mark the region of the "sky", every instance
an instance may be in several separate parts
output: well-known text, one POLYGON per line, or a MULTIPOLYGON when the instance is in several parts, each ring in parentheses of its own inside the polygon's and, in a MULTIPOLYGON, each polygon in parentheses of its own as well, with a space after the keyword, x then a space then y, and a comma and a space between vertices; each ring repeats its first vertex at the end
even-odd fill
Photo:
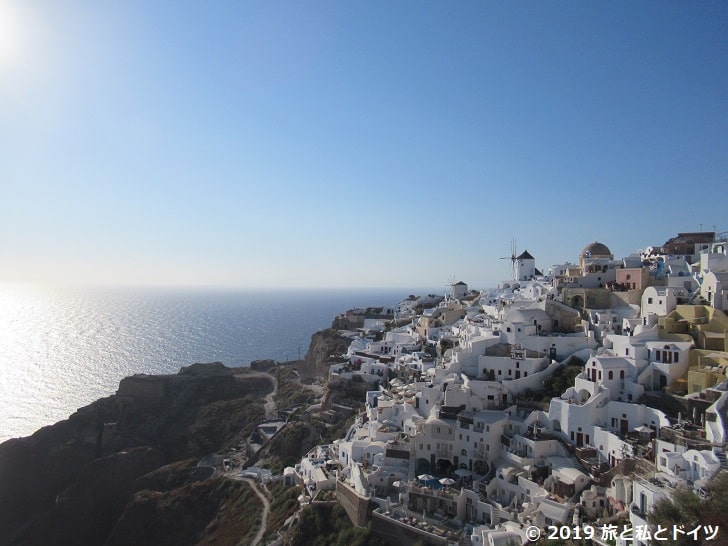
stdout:
POLYGON ((586 244, 600 240, 618 257, 662 243, 682 231, 725 230, 728 169, 728 2, 703 2, 346 1, 184 1, 0 0, 0 283, 199 285, 255 287, 442 287, 457 279, 477 288, 492 287, 510 276, 511 241, 534 256, 538 268, 576 260, 586 244))

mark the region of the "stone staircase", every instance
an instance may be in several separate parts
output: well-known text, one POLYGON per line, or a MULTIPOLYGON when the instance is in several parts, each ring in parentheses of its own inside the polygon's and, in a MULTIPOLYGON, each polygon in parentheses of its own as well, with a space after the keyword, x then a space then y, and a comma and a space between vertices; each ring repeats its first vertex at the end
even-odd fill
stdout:
POLYGON ((416 477, 416 455, 414 451, 411 451, 409 459, 408 476, 408 481, 414 481, 416 477))
POLYGON ((727 457, 725 452, 723 451, 718 451, 720 452, 715 452, 715 454, 718 459, 720 463, 720 470, 723 471, 727 471, 728 469, 728 457, 727 457))

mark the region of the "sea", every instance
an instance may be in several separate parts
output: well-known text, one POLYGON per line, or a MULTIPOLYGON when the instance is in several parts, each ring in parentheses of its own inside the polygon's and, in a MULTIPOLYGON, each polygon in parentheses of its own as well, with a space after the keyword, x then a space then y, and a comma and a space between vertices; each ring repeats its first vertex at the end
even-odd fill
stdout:
POLYGON ((232 367, 249 366, 251 361, 263 359, 286 361, 305 357, 313 333, 329 326, 336 315, 350 308, 373 306, 393 306, 412 292, 400 290, 260 290, 193 288, 123 287, 66 288, 19 285, 0 285, 0 441, 30 435, 39 428, 66 418, 78 409, 98 399, 115 393, 121 378, 135 374, 171 374, 192 363, 218 361, 232 367))

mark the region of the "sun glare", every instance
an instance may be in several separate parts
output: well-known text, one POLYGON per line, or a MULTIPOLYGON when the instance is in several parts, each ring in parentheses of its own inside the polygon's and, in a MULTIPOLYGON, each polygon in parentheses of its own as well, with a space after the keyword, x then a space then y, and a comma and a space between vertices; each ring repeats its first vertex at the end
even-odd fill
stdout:
POLYGON ((0 0, 0 66, 11 63, 18 58, 20 37, 18 26, 19 23, 17 15, 11 4, 0 0))

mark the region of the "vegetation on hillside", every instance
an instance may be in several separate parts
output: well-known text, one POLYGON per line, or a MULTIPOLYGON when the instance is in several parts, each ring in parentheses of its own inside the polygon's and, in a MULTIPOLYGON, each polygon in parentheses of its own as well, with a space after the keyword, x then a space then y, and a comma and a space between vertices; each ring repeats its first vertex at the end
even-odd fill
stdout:
POLYGON ((278 381, 278 388, 274 398, 276 405, 279 410, 290 409, 296 406, 313 404, 317 398, 316 393, 310 389, 301 385, 299 377, 296 371, 290 368, 284 367, 279 367, 272 372, 278 381))
POLYGON ((386 546, 385 542, 373 534, 370 528, 354 528, 342 507, 338 504, 334 506, 324 505, 313 505, 305 508, 300 512, 298 524, 291 531, 288 543, 292 546, 386 546))
POLYGON ((300 507, 298 497, 301 493, 301 488, 287 485, 281 482, 276 482, 268 485, 268 489, 272 496, 271 505, 267 523, 265 538, 272 538, 278 535, 279 532, 283 527, 285 523, 300 507))
POLYGON ((260 501, 247 484, 221 478, 213 478, 164 492, 145 490, 138 492, 126 508, 105 543, 111 546, 130 544, 149 544, 177 546, 210 544, 225 545, 249 544, 256 533, 262 507, 260 501))
POLYGON ((693 487, 679 487, 671 497, 659 500, 648 515, 648 521, 654 525, 660 525, 664 528, 669 528, 669 538, 672 543, 681 546, 695 546, 699 544, 718 546, 724 546, 728 544, 728 472, 722 471, 712 480, 707 492, 707 497, 700 497, 693 487), (697 536, 677 533, 676 537, 672 536, 673 525, 687 532, 700 526, 697 536), (706 526, 719 529, 717 534, 712 540, 707 540, 706 531, 706 526))
POLYGON ((574 386, 576 376, 583 371, 583 364, 578 358, 571 358, 569 362, 543 381, 543 388, 536 390, 528 390, 523 393, 520 398, 529 401, 542 401, 547 402, 554 398, 558 398, 570 387, 574 386))

